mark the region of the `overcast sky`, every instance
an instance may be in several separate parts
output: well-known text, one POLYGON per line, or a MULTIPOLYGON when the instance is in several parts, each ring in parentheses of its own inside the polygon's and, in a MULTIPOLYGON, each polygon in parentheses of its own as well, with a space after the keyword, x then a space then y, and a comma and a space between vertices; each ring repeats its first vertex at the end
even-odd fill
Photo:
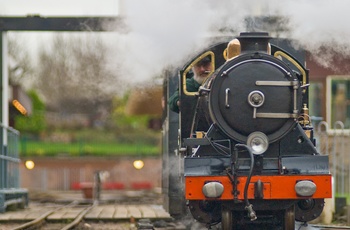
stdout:
MULTIPOLYGON (((245 31, 244 21, 247 16, 260 16, 279 15, 288 18, 291 31, 288 38, 298 41, 303 47, 316 53, 322 45, 332 44, 334 49, 340 51, 346 56, 350 56, 350 28, 348 24, 350 20, 350 0, 344 0, 215 0, 0 0, 0 15, 4 16, 15 15, 39 14, 43 16, 115 16, 121 13, 124 17, 130 33, 118 34, 111 38, 114 47, 110 46, 112 63, 121 62, 124 69, 118 71, 122 71, 132 79, 143 80, 160 72, 164 66, 181 64, 188 55, 193 52, 193 44, 200 44, 200 37, 213 35, 217 37, 217 28, 234 28, 237 34, 245 31)), ((41 48, 44 43, 35 37, 35 41, 41 48)), ((34 42, 27 47, 36 47, 34 42)), ((324 60, 331 59, 325 55, 324 60)), ((31 40, 26 37, 25 42, 31 40)), ((40 32, 41 37, 44 32, 40 32)))
POLYGON ((0 15, 15 16, 22 16, 35 14, 39 14, 43 16, 84 16, 82 15, 91 16, 114 16, 118 14, 118 4, 119 0, 0 0, 0 15))

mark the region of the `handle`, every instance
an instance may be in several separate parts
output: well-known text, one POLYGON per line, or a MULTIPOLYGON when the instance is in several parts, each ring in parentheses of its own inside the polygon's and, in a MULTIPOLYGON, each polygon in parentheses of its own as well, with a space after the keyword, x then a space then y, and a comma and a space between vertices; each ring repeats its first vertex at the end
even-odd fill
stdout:
POLYGON ((229 95, 230 89, 228 88, 226 88, 225 93, 225 107, 228 108, 230 107, 229 103, 228 99, 229 101, 229 95))

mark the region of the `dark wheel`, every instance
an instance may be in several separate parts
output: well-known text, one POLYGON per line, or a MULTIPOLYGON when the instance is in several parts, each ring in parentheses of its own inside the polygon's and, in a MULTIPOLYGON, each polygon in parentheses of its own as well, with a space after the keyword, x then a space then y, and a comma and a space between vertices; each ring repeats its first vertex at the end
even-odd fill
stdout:
POLYGON ((232 230, 233 228, 233 220, 232 220, 233 218, 232 211, 228 209, 224 208, 222 210, 222 230, 232 230))
POLYGON ((190 200, 188 206, 190 211, 192 215, 195 219, 201 223, 208 224, 219 223, 221 220, 221 203, 219 202, 214 201, 198 200, 190 200))
POLYGON ((295 207, 293 204, 292 206, 285 210, 284 215, 284 229, 287 230, 294 230, 295 228, 295 207))
POLYGON ((236 230, 241 229, 239 225, 242 217, 241 213, 237 212, 235 212, 226 208, 222 208, 221 224, 222 230, 236 230))
POLYGON ((301 200, 296 204, 295 211, 296 215, 295 218, 297 221, 306 222, 316 219, 322 213, 324 206, 324 199, 304 199, 306 200, 301 200))

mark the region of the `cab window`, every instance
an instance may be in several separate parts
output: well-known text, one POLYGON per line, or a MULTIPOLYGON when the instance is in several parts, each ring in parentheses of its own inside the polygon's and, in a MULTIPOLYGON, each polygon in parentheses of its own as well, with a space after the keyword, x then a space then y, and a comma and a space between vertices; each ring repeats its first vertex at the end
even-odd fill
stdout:
POLYGON ((207 52, 206 52, 201 55, 188 65, 184 72, 182 77, 183 87, 183 92, 187 95, 196 95, 197 92, 200 85, 205 81, 208 76, 212 74, 215 69, 215 62, 214 58, 215 56, 213 52, 209 51, 207 52))

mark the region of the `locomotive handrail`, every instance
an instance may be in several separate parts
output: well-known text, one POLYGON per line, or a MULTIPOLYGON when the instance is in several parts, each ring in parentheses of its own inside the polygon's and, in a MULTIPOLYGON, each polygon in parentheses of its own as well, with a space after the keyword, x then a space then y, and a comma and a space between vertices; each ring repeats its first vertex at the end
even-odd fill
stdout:
POLYGON ((280 119, 278 118, 284 119, 293 118, 297 118, 298 116, 298 114, 286 113, 256 113, 256 118, 275 118, 280 119))
POLYGON ((307 79, 305 70, 292 58, 287 54, 284 52, 280 51, 276 51, 274 54, 274 57, 278 58, 278 56, 281 56, 285 58, 289 61, 299 70, 300 70, 303 77, 302 80, 302 87, 306 85, 307 83, 307 79))
POLYGON ((293 82, 277 81, 256 81, 256 85, 263 86, 293 86, 297 85, 297 83, 293 81, 293 82))
POLYGON ((227 76, 230 71, 238 66, 251 62, 264 62, 272 65, 283 71, 284 73, 290 77, 292 77, 292 74, 288 71, 283 68, 279 65, 273 62, 261 59, 251 59, 243 61, 242 61, 232 66, 226 70, 222 72, 221 77, 227 76))

